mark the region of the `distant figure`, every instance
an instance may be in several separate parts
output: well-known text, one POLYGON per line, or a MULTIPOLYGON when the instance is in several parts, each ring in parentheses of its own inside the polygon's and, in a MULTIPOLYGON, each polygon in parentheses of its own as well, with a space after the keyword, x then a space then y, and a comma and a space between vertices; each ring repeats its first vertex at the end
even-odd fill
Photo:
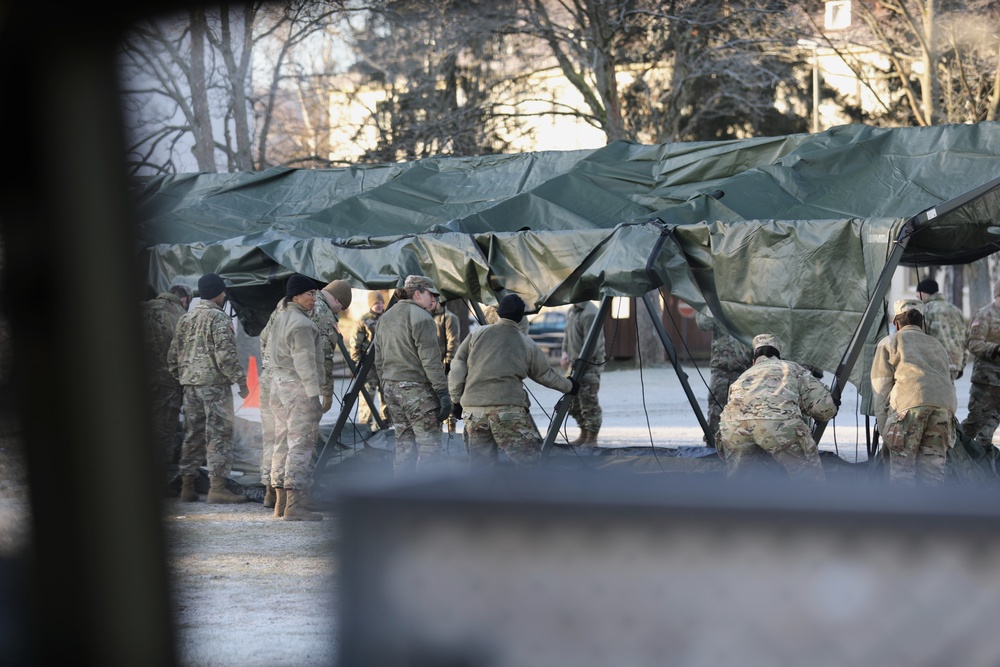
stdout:
POLYGON ((926 333, 936 338, 944 347, 947 352, 951 377, 953 381, 961 377, 968 359, 968 351, 966 346, 967 328, 966 322, 961 310, 946 300, 938 291, 938 283, 932 279, 924 279, 917 284, 917 296, 923 303, 924 328, 926 333))
MULTIPOLYGON (((440 347, 446 376, 450 373, 451 365, 460 342, 460 326, 458 316, 448 310, 439 300, 432 314, 435 320, 437 331, 439 347, 440 347)), ((448 433, 456 432, 457 420, 454 414, 449 414, 446 420, 448 433)))
POLYGON ((225 283, 217 273, 207 273, 198 280, 199 302, 192 310, 181 317, 168 353, 168 368, 183 387, 184 434, 180 460, 180 470, 182 481, 181 502, 196 502, 199 498, 195 486, 198 469, 204 459, 209 470, 210 487, 207 503, 237 503, 246 501, 246 495, 231 493, 225 485, 232 468, 234 413, 231 385, 238 384, 240 397, 246 398, 249 393, 246 374, 237 357, 235 333, 230 317, 222 309, 226 300, 225 283))
POLYGON ((271 386, 269 402, 274 422, 274 441, 270 480, 276 494, 274 513, 276 517, 291 521, 322 521, 322 515, 310 512, 307 506, 308 489, 311 485, 311 461, 315 452, 322 409, 321 384, 324 375, 323 348, 319 329, 308 315, 316 303, 316 285, 311 279, 300 274, 293 274, 286 283, 285 307, 278 312, 264 338, 268 355, 271 386))
MULTIPOLYGON (((581 446, 598 447, 597 437, 602 425, 603 412, 598 399, 601 374, 605 360, 605 344, 603 331, 600 330, 592 355, 586 362, 579 381, 579 390, 573 397, 569 413, 577 422, 580 428, 580 435, 574 440, 569 442, 569 446, 581 446)), ((573 304, 567 312, 567 316, 560 363, 563 369, 569 369, 574 360, 581 357, 586 338, 595 320, 598 311, 591 301, 573 304)))
POLYGON ((923 332, 923 303, 912 298, 895 301, 893 322, 898 331, 878 341, 870 373, 876 421, 889 455, 889 476, 891 482, 909 484, 918 483, 932 485, 944 483, 946 474, 946 453, 955 441, 954 414, 957 404, 955 386, 950 374, 948 357, 944 347, 935 337, 923 332))
POLYGON ((838 406, 827 389, 805 368, 796 363, 781 359, 783 345, 779 337, 773 334, 760 334, 753 338, 753 365, 731 385, 727 404, 722 412, 720 422, 720 444, 726 460, 729 476, 737 476, 772 459, 781 464, 790 478, 823 481, 825 477, 817 446, 806 423, 807 417, 828 422, 837 412, 838 406))
POLYGON ((979 310, 972 319, 968 332, 968 349, 974 359, 968 407, 969 413, 961 425, 963 433, 973 438, 989 452, 992 447, 992 440, 1000 420, 1000 279, 993 286, 994 301, 979 310))
MULTIPOLYGON (((360 319, 351 342, 349 351, 354 364, 360 364, 371 343, 375 336, 379 319, 384 312, 385 302, 383 294, 379 291, 373 291, 368 294, 369 311, 360 319)), ((373 365, 365 380, 364 386, 370 396, 378 401, 380 416, 385 423, 388 419, 384 398, 381 390, 377 371, 373 365)), ((366 400, 360 398, 358 402, 357 423, 374 429, 375 425, 370 408, 366 400)))
POLYGON ((426 276, 410 275, 395 293, 396 301, 381 317, 375 342, 375 363, 394 428, 396 440, 393 465, 394 475, 400 477, 417 470, 432 468, 441 462, 443 456, 441 424, 451 413, 452 407, 432 313, 439 294, 432 281, 426 276))
POLYGON ((573 393, 578 386, 552 369, 541 349, 517 327, 524 315, 524 301, 517 295, 511 294, 503 297, 497 309, 499 321, 476 329, 459 347, 449 377, 449 390, 455 413, 465 419, 464 436, 472 466, 494 466, 498 459, 498 448, 518 467, 535 465, 541 458, 541 439, 529 413, 530 401, 522 383, 526 377, 557 391, 573 393))
POLYGON ((176 377, 169 370, 167 361, 169 349, 180 318, 186 313, 191 301, 191 292, 183 285, 172 285, 169 290, 142 304, 141 314, 147 357, 147 377, 151 398, 154 443, 160 455, 164 456, 167 464, 177 463, 178 458, 177 436, 182 398, 182 388, 176 377))
POLYGON ((698 312, 696 316, 696 324, 700 329, 712 332, 710 363, 711 372, 708 402, 708 425, 716 444, 720 440, 719 427, 721 414, 728 401, 730 385, 744 372, 753 365, 752 350, 743 343, 731 335, 713 318, 698 312))

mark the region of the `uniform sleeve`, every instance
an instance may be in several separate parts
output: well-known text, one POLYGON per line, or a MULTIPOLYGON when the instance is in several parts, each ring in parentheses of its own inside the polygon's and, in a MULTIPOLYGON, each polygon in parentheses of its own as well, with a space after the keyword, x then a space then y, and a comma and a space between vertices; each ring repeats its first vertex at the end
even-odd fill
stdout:
POLYGON ((990 318, 983 314, 977 314, 969 325, 967 349, 973 355, 985 361, 993 361, 998 349, 1000 345, 992 343, 987 340, 990 334, 991 324, 990 318))
POLYGON ((212 322, 212 333, 214 354, 216 363, 221 373, 228 379, 231 384, 244 385, 247 380, 245 371, 239 361, 236 347, 235 334, 229 317, 220 310, 212 322))
POLYGON ((870 373, 870 377, 873 394, 873 399, 876 421, 880 433, 885 433, 889 409, 889 396, 894 384, 894 374, 895 370, 889 360, 888 346, 883 342, 877 346, 870 373))
POLYGON ((179 382, 180 378, 178 359, 178 342, 179 336, 175 333, 168 349, 167 358, 167 369, 170 375, 179 382))
POLYGON ((448 312, 446 319, 446 347, 444 359, 444 363, 450 363, 453 359, 459 345, 459 340, 460 330, 458 317, 452 313, 448 312))
POLYGON ((448 384, 441 359, 441 351, 439 346, 435 321, 433 317, 419 317, 414 319, 412 330, 416 349, 425 375, 437 394, 448 390, 448 384))
POLYGON ((300 379, 303 383, 307 397, 314 397, 319 396, 321 392, 321 381, 318 376, 319 370, 323 367, 316 358, 317 350, 314 330, 310 327, 304 326, 295 326, 289 333, 291 339, 289 347, 291 351, 293 365, 300 379))
POLYGON ((800 367, 799 373, 802 390, 800 408, 804 414, 809 416, 818 421, 828 421, 837 414, 838 410, 828 389, 805 368, 800 367))
POLYGON ((351 339, 349 349, 352 360, 356 363, 360 363, 362 357, 370 344, 370 331, 365 320, 359 322, 351 339))
POLYGON ((565 393, 569 392, 573 386, 571 381, 566 377, 555 371, 549 363, 545 354, 531 339, 526 336, 522 335, 527 354, 527 369, 529 378, 541 385, 565 393))
POLYGON ((470 343, 472 336, 469 336, 459 345, 454 358, 451 363, 451 370, 447 377, 449 394, 453 403, 461 403, 467 378, 468 368, 468 358, 470 343))

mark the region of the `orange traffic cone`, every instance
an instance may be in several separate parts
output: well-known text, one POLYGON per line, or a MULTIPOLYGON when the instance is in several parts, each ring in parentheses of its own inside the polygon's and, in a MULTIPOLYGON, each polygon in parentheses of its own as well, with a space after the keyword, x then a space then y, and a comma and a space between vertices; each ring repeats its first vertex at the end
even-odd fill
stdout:
POLYGON ((260 407, 260 392, 256 356, 250 356, 249 359, 247 377, 247 386, 249 390, 249 395, 245 398, 241 407, 260 407))

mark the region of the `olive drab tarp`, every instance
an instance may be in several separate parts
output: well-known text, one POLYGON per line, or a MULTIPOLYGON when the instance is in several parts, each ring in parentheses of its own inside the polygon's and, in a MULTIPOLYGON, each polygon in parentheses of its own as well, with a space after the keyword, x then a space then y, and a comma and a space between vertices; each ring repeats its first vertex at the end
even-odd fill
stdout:
MULTIPOLYGON (((617 141, 601 149, 467 158, 436 158, 391 165, 319 170, 271 169, 260 173, 198 174, 158 177, 136 186, 137 236, 151 290, 162 290, 177 280, 193 286, 202 272, 217 271, 234 287, 229 293, 248 333, 257 334, 281 293, 282 280, 295 271, 323 281, 345 277, 357 288, 388 289, 409 272, 430 275, 446 298, 466 297, 493 304, 506 292, 520 293, 531 309, 612 295, 638 297, 659 286, 719 320, 746 343, 761 330, 777 333, 786 343, 788 357, 833 371, 851 340, 893 246, 908 220, 927 210, 927 221, 910 234, 901 262, 907 266, 972 262, 1000 248, 1000 163, 1000 123, 919 128, 875 128, 851 124, 816 134, 728 141, 643 145, 617 141), (933 209, 958 197, 940 216, 933 209)), ((885 327, 873 327, 850 381, 865 386, 871 349, 885 327)))

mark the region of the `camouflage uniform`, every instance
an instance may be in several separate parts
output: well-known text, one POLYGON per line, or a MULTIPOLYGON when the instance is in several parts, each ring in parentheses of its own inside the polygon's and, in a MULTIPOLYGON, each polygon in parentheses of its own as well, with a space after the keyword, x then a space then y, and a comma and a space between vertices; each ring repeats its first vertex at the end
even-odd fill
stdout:
POLYGON ((442 459, 442 438, 438 413, 441 407, 439 395, 447 391, 447 382, 437 340, 437 333, 433 317, 412 299, 400 299, 381 316, 375 341, 375 364, 381 383, 389 415, 397 432, 393 467, 396 477, 418 469, 432 467, 442 459))
POLYGON ((496 464, 499 448, 517 466, 529 466, 538 462, 541 455, 541 439, 528 411, 530 403, 522 382, 526 378, 558 391, 567 392, 572 389, 572 383, 553 369, 541 349, 519 329, 516 322, 501 318, 498 323, 478 328, 459 346, 449 377, 449 390, 453 403, 462 405, 465 424, 464 436, 471 464, 475 466, 496 464))
MULTIPOLYGON (((352 359, 356 364, 360 364, 374 337, 381 314, 370 310, 359 322, 352 337, 349 351, 352 359)), ((378 400, 380 416, 384 422, 388 420, 385 399, 381 392, 377 370, 373 365, 366 378, 364 385, 369 395, 378 400)), ((370 405, 362 396, 358 402, 357 423, 371 425, 373 421, 370 405)))
POLYGON ((269 404, 274 420, 274 443, 270 477, 271 485, 277 488, 294 489, 309 489, 320 418, 320 395, 325 369, 323 362, 323 348, 319 329, 309 316, 309 312, 295 302, 288 302, 273 321, 266 342, 271 380, 269 404))
MULTIPOLYGON (((961 425, 963 433, 973 438, 988 451, 992 448, 993 436, 1000 421, 1000 305, 1000 298, 996 298, 993 302, 978 311, 970 323, 968 334, 968 350, 974 358, 968 407, 969 413, 961 425)), ((996 297, 998 291, 996 286, 993 293, 996 297)))
POLYGON ((438 343, 441 350, 442 361, 445 365, 447 371, 454 357, 459 345, 460 327, 457 315, 449 311, 442 304, 434 315, 438 339, 438 343))
POLYGON ((906 325, 893 334, 881 340, 877 346, 870 373, 876 420, 889 454, 889 473, 891 482, 934 484, 942 483, 945 479, 947 449, 955 442, 954 415, 957 403, 954 385, 950 375, 948 356, 940 342, 915 325, 906 325))
POLYGON ((205 460, 211 477, 228 477, 232 465, 234 412, 231 384, 246 385, 246 373, 239 362, 236 349, 235 334, 230 317, 213 301, 203 299, 190 311, 181 317, 168 353, 168 368, 183 387, 184 433, 180 462, 181 477, 195 476, 199 465, 205 460))
POLYGON ((837 408, 828 390, 807 370, 794 362, 762 356, 732 384, 720 422, 720 446, 725 455, 730 477, 739 474, 753 464, 766 462, 768 455, 783 466, 790 477, 822 481, 825 477, 817 448, 805 420, 809 417, 826 422, 836 414, 837 408))
MULTIPOLYGON (((600 377, 606 355, 603 331, 599 331, 594 351, 579 380, 580 388, 570 404, 569 413, 582 429, 596 434, 602 426, 602 409, 598 401, 598 395, 600 387, 600 377)), ((596 307, 590 301, 582 303, 573 304, 568 311, 562 347, 562 352, 568 356, 571 363, 581 356, 587 336, 598 312, 596 307)))
POLYGON ((924 302, 924 325, 926 332, 941 342, 947 352, 949 363, 950 375, 953 381, 960 376, 968 360, 968 352, 966 348, 966 322, 959 308, 945 300, 939 292, 928 296, 924 302))
POLYGON ((175 376, 169 372, 167 361, 168 352, 176 330, 177 323, 186 312, 181 297, 169 292, 164 292, 142 305, 141 313, 147 357, 147 378, 151 395, 153 431, 154 442, 158 452, 165 457, 165 463, 174 463, 178 456, 176 439, 182 398, 182 389, 175 376))
POLYGON ((729 399, 729 388, 753 363, 752 350, 746 345, 726 332, 716 320, 699 312, 696 316, 696 323, 700 329, 711 331, 713 335, 711 346, 710 361, 711 374, 708 401, 708 425, 715 441, 719 441, 719 425, 722 412, 729 399))

